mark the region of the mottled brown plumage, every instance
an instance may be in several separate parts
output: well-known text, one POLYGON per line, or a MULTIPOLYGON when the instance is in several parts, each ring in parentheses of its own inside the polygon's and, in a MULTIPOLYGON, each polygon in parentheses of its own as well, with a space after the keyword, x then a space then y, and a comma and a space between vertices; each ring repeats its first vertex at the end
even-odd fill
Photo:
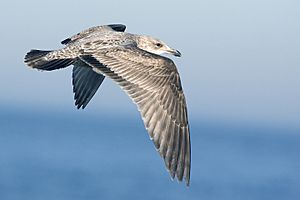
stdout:
POLYGON ((75 103, 78 108, 84 108, 91 99, 106 76, 115 81, 130 97, 137 105, 146 128, 158 151, 165 162, 165 164, 170 173, 172 178, 177 177, 179 181, 185 179, 188 186, 190 179, 191 152, 190 141, 190 137, 186 103, 181 84, 180 78, 174 62, 168 58, 161 56, 162 53, 170 53, 176 56, 182 55, 178 51, 171 48, 161 41, 152 37, 132 34, 122 32, 127 28, 123 25, 109 25, 90 28, 78 34, 67 39, 62 42, 67 47, 53 51, 45 51, 33 50, 26 55, 25 61, 28 66, 42 70, 53 70, 63 68, 74 64, 73 73, 73 90, 75 94, 75 103))

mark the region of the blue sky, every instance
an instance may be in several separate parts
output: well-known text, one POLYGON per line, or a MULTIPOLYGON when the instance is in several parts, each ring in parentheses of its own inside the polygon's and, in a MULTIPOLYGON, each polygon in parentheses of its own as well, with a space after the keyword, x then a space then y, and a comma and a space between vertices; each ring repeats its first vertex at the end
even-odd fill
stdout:
MULTIPOLYGON (((184 56, 180 58, 172 58, 176 63, 180 73, 188 104, 190 118, 196 121, 200 119, 226 120, 235 122, 258 123, 262 124, 287 126, 300 128, 300 78, 300 25, 299 1, 260 0, 246 1, 231 0, 227 1, 218 0, 208 1, 160 1, 156 0, 148 1, 60 1, 56 0, 46 1, 30 0, 26 1, 4 1, 0 3, 1 44, 0 103, 2 107, 11 108, 62 110, 71 111, 75 110, 71 84, 71 68, 52 72, 40 72, 28 69, 23 63, 23 58, 26 52, 32 48, 45 49, 61 48, 60 41, 71 35, 91 26, 112 23, 126 23, 128 32, 151 35, 161 39, 170 46, 180 50, 184 56)), ((136 108, 128 97, 111 81, 107 79, 84 112, 98 113, 117 112, 138 115, 136 108)))

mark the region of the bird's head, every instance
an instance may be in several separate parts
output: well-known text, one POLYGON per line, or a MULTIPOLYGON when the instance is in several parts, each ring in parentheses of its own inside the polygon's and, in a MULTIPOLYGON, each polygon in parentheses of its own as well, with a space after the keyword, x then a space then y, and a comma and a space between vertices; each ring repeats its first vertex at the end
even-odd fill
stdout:
POLYGON ((137 42, 137 44, 138 48, 139 48, 154 54, 160 55, 164 53, 171 54, 175 56, 180 57, 181 55, 181 53, 177 50, 169 47, 162 41, 158 39, 148 36, 139 36, 137 42))

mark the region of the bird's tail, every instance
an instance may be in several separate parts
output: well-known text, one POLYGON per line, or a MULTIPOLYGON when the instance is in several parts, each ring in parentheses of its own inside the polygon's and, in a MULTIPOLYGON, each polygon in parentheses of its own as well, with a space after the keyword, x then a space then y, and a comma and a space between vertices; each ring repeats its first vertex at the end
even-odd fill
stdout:
POLYGON ((26 54, 25 58, 25 62, 28 66, 36 69, 50 71, 58 69, 64 68, 72 64, 73 64, 74 59, 70 58, 62 58, 58 56, 55 56, 55 51, 54 51, 33 50, 32 50, 26 54))

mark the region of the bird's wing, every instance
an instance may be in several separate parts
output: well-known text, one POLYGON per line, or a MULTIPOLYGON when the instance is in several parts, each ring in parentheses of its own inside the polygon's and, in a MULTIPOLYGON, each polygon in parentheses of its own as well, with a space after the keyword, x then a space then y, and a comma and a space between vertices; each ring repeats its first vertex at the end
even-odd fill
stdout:
POLYGON ((109 25, 104 25, 100 26, 92 27, 81 32, 62 41, 61 44, 65 44, 66 45, 74 42, 80 39, 88 36, 89 35, 99 32, 111 31, 124 32, 126 28, 126 26, 122 24, 111 24, 109 25))
POLYGON ((74 63, 74 64, 72 76, 73 90, 74 94, 75 104, 76 105, 78 109, 82 107, 83 110, 92 98, 103 81, 105 77, 104 76, 100 74, 95 72, 90 66, 80 60, 79 60, 74 63))
POLYGON ((191 160, 190 139, 186 102, 181 85, 180 78, 175 65, 172 60, 158 55, 152 54, 132 46, 120 46, 99 50, 91 55, 82 55, 80 58, 89 65, 93 67, 94 71, 98 71, 109 77, 115 81, 124 89, 137 105, 140 112, 146 128, 157 149, 164 160, 166 166, 170 173, 172 178, 177 177, 180 182, 184 177, 188 186, 189 185, 190 177, 190 164, 191 160))

